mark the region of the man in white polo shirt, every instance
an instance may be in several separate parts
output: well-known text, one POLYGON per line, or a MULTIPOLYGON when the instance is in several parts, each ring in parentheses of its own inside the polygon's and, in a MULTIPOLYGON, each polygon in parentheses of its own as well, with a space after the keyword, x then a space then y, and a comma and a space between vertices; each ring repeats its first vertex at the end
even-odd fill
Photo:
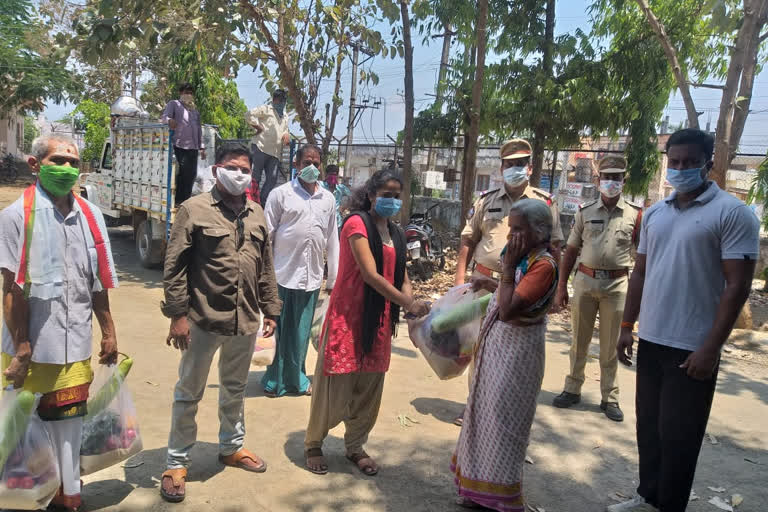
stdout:
POLYGON ((721 350, 749 294, 759 248, 759 220, 745 204, 705 179, 712 166, 713 138, 701 130, 685 129, 672 134, 667 143, 668 168, 667 181, 676 189, 673 194, 649 208, 643 217, 635 269, 631 276, 617 351, 619 360, 626 365, 631 365, 634 323, 639 319, 636 404, 639 477, 638 498, 608 507, 609 512, 642 511, 683 512, 688 503, 701 444, 705 433, 716 384, 721 350))

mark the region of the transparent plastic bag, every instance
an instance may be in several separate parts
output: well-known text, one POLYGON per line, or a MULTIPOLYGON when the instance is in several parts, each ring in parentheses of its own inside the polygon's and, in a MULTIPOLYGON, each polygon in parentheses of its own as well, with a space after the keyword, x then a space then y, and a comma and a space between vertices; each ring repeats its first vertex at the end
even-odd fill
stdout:
POLYGON ((119 463, 142 451, 143 447, 139 429, 135 407, 125 381, 127 373, 123 366, 129 360, 125 360, 118 365, 106 367, 101 365, 97 370, 91 388, 92 399, 88 402, 88 414, 84 419, 80 459, 81 475, 87 475, 119 463))
POLYGON ((276 339, 275 335, 267 338, 263 337, 263 331, 260 329, 257 334, 254 350, 251 362, 254 366, 270 366, 274 360, 276 349, 276 339))
POLYGON ((478 338, 484 314, 491 296, 483 292, 472 292, 472 284, 465 284, 450 289, 446 294, 434 303, 429 314, 424 317, 408 320, 410 338, 422 353, 430 366, 440 379, 445 380, 457 377, 463 374, 471 360, 473 351, 478 338))
POLYGON ((55 495, 61 483, 56 455, 53 449, 52 442, 42 421, 36 413, 39 398, 28 391, 24 391, 8 389, 3 392, 0 401, 0 466, 0 509, 29 510, 45 509, 55 495))
POLYGON ((318 300, 316 305, 312 325, 311 323, 310 339, 312 344, 316 351, 319 350, 319 340, 329 305, 330 301, 330 296, 327 294, 323 294, 318 300))

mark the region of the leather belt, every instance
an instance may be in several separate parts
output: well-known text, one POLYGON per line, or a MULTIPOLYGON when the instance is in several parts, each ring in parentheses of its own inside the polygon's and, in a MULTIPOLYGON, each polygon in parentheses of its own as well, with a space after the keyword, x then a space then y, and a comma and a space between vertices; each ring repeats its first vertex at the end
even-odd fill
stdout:
POLYGON ((493 270, 478 263, 475 263, 474 270, 485 276, 498 281, 501 277, 501 273, 493 270))
POLYGON ((615 270, 611 270, 593 269, 585 265, 580 263, 577 270, 595 279, 613 279, 626 276, 628 275, 628 269, 615 270))

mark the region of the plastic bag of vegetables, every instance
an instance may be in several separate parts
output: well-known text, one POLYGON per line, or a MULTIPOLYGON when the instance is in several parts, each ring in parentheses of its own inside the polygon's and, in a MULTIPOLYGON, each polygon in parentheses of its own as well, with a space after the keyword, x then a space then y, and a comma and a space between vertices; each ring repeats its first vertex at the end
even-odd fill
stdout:
POLYGON ((14 390, 10 388, 3 392, 0 401, 0 509, 29 510, 45 509, 56 493, 61 483, 56 455, 53 450, 51 441, 43 422, 36 413, 39 398, 28 391, 14 390))
POLYGON ((428 316, 415 319, 408 319, 409 333, 411 339, 420 350, 433 370, 441 380, 445 380, 457 377, 463 374, 470 362, 479 333, 483 317, 492 295, 481 292, 473 292, 470 283, 452 288, 442 297, 435 302, 428 316))
POLYGON ((132 360, 127 357, 117 365, 107 367, 101 366, 97 369, 91 388, 91 397, 88 402, 88 412, 84 420, 80 458, 81 474, 86 475, 106 468, 119 463, 140 452, 143 448, 137 420, 136 411, 129 391, 124 382, 132 365, 132 360))

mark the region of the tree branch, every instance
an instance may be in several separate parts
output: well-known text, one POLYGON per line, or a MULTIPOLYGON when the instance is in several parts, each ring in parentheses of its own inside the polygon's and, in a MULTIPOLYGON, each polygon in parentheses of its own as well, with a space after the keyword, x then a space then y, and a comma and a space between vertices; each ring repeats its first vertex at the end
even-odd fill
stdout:
POLYGON ((647 0, 635 0, 643 12, 650 26, 657 36, 664 52, 671 67, 686 108, 689 126, 693 128, 699 128, 698 114, 695 107, 688 84, 687 80, 680 64, 677 52, 665 30, 663 25, 654 14, 649 5, 647 0))
POLYGON ((688 82, 689 85, 695 88, 706 88, 711 89, 724 90, 726 86, 711 84, 707 84, 688 82))
POLYGON ((761 44, 767 39, 768 39, 768 31, 767 31, 761 35, 758 40, 758 43, 761 44))

